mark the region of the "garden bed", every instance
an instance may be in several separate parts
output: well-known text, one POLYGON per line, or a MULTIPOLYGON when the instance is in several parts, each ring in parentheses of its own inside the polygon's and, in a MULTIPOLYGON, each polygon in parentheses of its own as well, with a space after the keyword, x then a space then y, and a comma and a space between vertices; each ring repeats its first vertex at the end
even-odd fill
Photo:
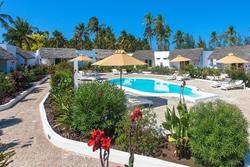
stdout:
MULTIPOLYGON (((65 138, 77 141, 85 142, 85 144, 88 140, 89 139, 85 137, 76 132, 67 130, 57 127, 54 119, 55 117, 53 113, 51 96, 50 94, 46 100, 45 99, 44 106, 49 124, 56 133, 65 138)), ((163 139, 160 149, 160 151, 155 154, 157 155, 153 158, 156 158, 167 161, 185 165, 190 166, 194 165, 193 164, 193 160, 191 159, 183 159, 179 160, 174 154, 175 146, 173 143, 168 143, 163 139)), ((117 149, 117 147, 114 142, 113 144, 112 142, 112 148, 117 149)))

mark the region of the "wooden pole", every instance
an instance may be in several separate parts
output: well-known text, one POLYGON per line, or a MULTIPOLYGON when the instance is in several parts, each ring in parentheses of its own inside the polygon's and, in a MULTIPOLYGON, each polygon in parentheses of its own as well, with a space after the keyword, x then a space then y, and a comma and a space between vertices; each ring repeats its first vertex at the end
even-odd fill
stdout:
POLYGON ((122 88, 122 67, 120 67, 120 88, 122 88))

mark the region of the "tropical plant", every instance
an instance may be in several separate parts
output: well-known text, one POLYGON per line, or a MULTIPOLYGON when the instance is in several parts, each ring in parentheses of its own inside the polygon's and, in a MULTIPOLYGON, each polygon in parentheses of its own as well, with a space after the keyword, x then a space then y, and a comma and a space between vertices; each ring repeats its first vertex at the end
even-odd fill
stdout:
MULTIPOLYGON (((47 33, 43 32, 35 33, 34 32, 30 35, 30 39, 31 38, 36 42, 32 42, 30 48, 31 51, 35 51, 42 47, 46 47, 48 42, 48 38, 49 38, 47 33)), ((25 50, 29 50, 29 48, 24 42, 23 47, 25 50)))
POLYGON ((57 30, 55 30, 52 34, 52 36, 49 40, 49 46, 51 47, 58 48, 62 48, 66 46, 66 43, 67 41, 64 36, 63 33, 62 33, 57 30))
POLYGON ((152 13, 149 13, 145 15, 144 18, 144 22, 146 26, 144 32, 144 36, 147 40, 149 44, 150 48, 152 48, 152 39, 154 35, 153 25, 154 23, 154 19, 152 15, 150 14, 152 13))
POLYGON ((29 51, 31 49, 32 43, 33 43, 37 42, 30 36, 33 32, 37 30, 36 28, 31 25, 25 20, 19 17, 16 17, 18 18, 14 21, 12 26, 8 28, 6 33, 3 34, 4 39, 7 43, 8 42, 13 45, 17 46, 21 48, 26 49, 25 47, 27 47, 29 51))
POLYGON ((116 138, 115 142, 118 148, 124 151, 132 151, 135 153, 156 157, 160 151, 160 146, 164 140, 159 134, 157 130, 156 124, 157 122, 156 118, 156 114, 150 109, 143 109, 142 112, 142 116, 140 113, 138 107, 134 107, 131 112, 127 113, 119 123, 116 128, 116 138), (136 121, 134 121, 134 119, 136 115, 141 119, 136 119, 136 121))
POLYGON ((10 78, 8 78, 10 77, 2 73, 0 73, 0 104, 3 102, 4 98, 5 98, 9 96, 14 92, 14 88, 10 78))
POLYGON ((181 86, 179 103, 177 107, 177 113, 174 106, 172 110, 168 108, 167 107, 167 112, 165 113, 165 117, 166 121, 162 124, 164 128, 170 131, 172 135, 168 137, 169 141, 171 142, 175 142, 176 148, 175 154, 180 158, 180 159, 184 157, 186 158, 190 158, 191 154, 189 143, 190 142, 189 129, 190 119, 190 115, 185 102, 183 94, 185 87, 185 80, 181 86))
POLYGON ((175 43, 175 49, 179 49, 183 48, 184 40, 184 33, 182 31, 178 30, 177 31, 174 36, 174 40, 173 43, 175 43))
POLYGON ((110 137, 106 137, 104 132, 98 129, 90 132, 91 136, 90 140, 88 142, 88 146, 93 146, 93 152, 96 152, 94 151, 99 150, 99 155, 102 167, 108 167, 109 165, 109 159, 110 149, 111 139, 110 137), (101 151, 104 150, 104 152, 101 151))
POLYGON ((212 32, 209 40, 209 49, 212 50, 215 48, 220 46, 220 43, 219 38, 216 32, 212 32))
POLYGON ((233 26, 229 26, 227 30, 226 30, 224 34, 226 39, 225 39, 227 43, 229 46, 233 46, 236 45, 237 41, 237 33, 233 26))
POLYGON ((126 103, 125 105, 126 100, 125 96, 124 91, 115 86, 114 86, 107 82, 101 83, 97 82, 95 83, 87 83, 79 87, 74 98, 73 108, 72 115, 72 128, 76 130, 77 132, 82 133, 86 133, 84 135, 88 135, 88 132, 95 129, 103 129, 106 135, 112 137, 115 131, 115 128, 117 124, 122 118, 126 111, 126 103))
POLYGON ((28 80, 23 73, 19 71, 14 71, 16 72, 11 73, 11 78, 13 81, 13 85, 15 90, 18 91, 22 91, 29 86, 29 84, 28 80))
POLYGON ((99 22, 98 18, 94 17, 91 17, 89 20, 87 27, 87 28, 89 32, 89 33, 93 35, 94 34, 96 39, 98 39, 100 24, 99 26, 99 22))
POLYGON ((158 50, 164 50, 164 44, 165 40, 164 42, 165 38, 164 40, 165 35, 164 22, 163 16, 162 15, 158 15, 155 20, 155 25, 154 30, 156 37, 157 42, 158 50))
MULTIPOLYGON (((7 14, 1 13, 0 14, 0 24, 6 29, 10 28, 9 27, 9 24, 13 22, 13 20, 11 16, 7 14)), ((1 10, 4 4, 4 1, 0 1, 0 8, 1 10)))
POLYGON ((166 25, 164 31, 164 41, 165 39, 164 44, 164 50, 169 50, 170 48, 170 39, 172 31, 169 25, 166 25))
POLYGON ((243 166, 243 161, 249 149, 248 138, 248 131, 247 133, 248 124, 242 113, 239 108, 234 105, 227 103, 223 101, 218 100, 211 102, 205 103, 201 103, 192 107, 190 110, 191 114, 190 119, 190 145, 192 152, 192 156, 194 159, 196 164, 200 166, 217 167, 243 166))
POLYGON ((192 35, 188 34, 189 33, 184 33, 183 36, 183 41, 184 39, 182 48, 186 49, 195 48, 195 41, 192 35))
POLYGON ((89 34, 87 30, 87 27, 85 27, 84 23, 80 22, 82 23, 80 23, 76 26, 74 31, 74 35, 72 39, 72 44, 74 48, 79 49, 83 49, 85 48, 84 45, 85 42, 83 42, 89 39, 89 34))
POLYGON ((206 50, 206 43, 205 42, 201 37, 200 35, 198 40, 197 47, 200 48, 204 48, 202 49, 206 50))

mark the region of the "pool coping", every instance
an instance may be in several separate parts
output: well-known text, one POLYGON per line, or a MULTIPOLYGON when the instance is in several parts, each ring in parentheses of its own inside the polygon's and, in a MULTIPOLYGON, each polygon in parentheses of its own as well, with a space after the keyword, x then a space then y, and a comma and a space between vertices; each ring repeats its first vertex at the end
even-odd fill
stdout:
MULTIPOLYGON (((191 91, 194 93, 200 94, 203 97, 192 97, 184 95, 185 100, 196 103, 204 100, 211 99, 215 99, 219 97, 217 94, 209 93, 201 91, 197 88, 193 86, 189 85, 184 86, 193 90, 191 91)), ((149 96, 164 97, 176 97, 176 98, 180 97, 180 94, 174 93, 153 93, 145 92, 133 89, 134 88, 125 87, 127 86, 122 85, 122 89, 123 89, 132 93, 145 96, 149 96)), ((133 77, 126 77, 124 78, 135 79, 143 79, 150 80, 161 81, 168 83, 166 84, 171 84, 180 86, 181 84, 169 81, 165 81, 165 80, 155 78, 133 77)), ((113 78, 111 79, 108 80, 119 79, 121 78, 119 78, 113 78)), ((120 87, 119 85, 116 86, 120 87)))
MULTIPOLYGON (((53 130, 48 121, 45 109, 44 104, 50 93, 48 92, 44 97, 40 103, 39 105, 39 109, 43 128, 44 133, 46 138, 54 145, 60 148, 68 151, 73 152, 79 155, 92 157, 93 158, 99 159, 99 153, 98 151, 94 152, 92 151, 92 147, 89 147, 87 143, 73 140, 62 137, 53 130)), ((146 156, 135 154, 134 166, 139 167, 150 167, 154 166, 161 167, 188 167, 188 166, 158 159, 146 156)), ((110 155, 109 160, 112 162, 120 164, 127 164, 129 159, 129 153, 127 152, 122 151, 114 149, 110 149, 110 155)), ((99 164, 99 160, 95 163, 99 164)))

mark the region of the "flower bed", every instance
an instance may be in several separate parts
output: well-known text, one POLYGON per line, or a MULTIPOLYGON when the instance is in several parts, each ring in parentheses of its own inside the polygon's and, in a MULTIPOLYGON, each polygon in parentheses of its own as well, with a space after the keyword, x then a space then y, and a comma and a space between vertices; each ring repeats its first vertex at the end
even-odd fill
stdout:
MULTIPOLYGON (((52 105, 51 96, 47 96, 49 97, 45 100, 44 105, 48 121, 53 130, 61 136, 65 138, 77 141, 85 142, 87 143, 88 142, 88 138, 86 136, 82 136, 82 135, 74 131, 67 130, 59 127, 60 126, 56 126, 55 120, 55 116, 53 113, 52 105)), ((180 164, 191 166, 193 165, 193 160, 191 159, 183 159, 179 160, 174 154, 175 146, 173 143, 168 143, 163 141, 160 148, 161 148, 159 152, 157 153, 156 154, 155 158, 180 164)), ((113 142, 112 141, 111 147, 115 149, 116 149, 119 147, 113 142)))

